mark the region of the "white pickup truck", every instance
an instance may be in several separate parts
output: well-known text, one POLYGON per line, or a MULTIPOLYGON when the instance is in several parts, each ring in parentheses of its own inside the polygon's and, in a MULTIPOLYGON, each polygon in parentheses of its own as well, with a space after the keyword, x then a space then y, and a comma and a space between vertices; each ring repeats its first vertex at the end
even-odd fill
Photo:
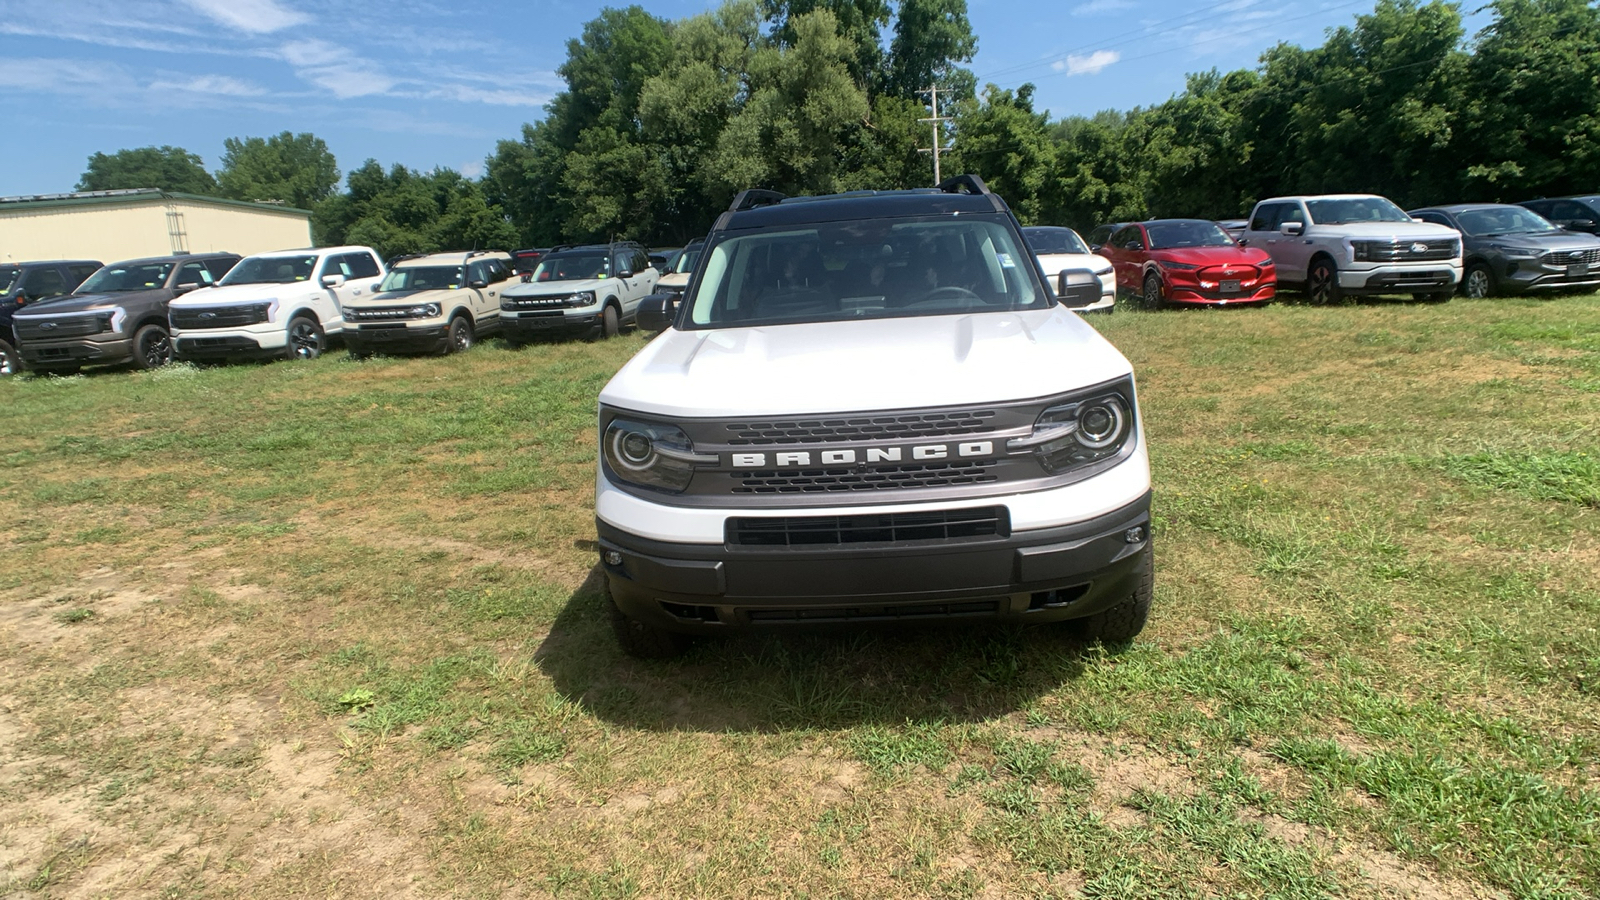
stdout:
POLYGON ((320 356, 327 347, 329 337, 340 334, 344 326, 343 303, 376 290, 385 272, 377 253, 368 247, 348 246, 267 253, 248 257, 236 264, 217 284, 173 299, 167 311, 176 357, 182 359, 270 358, 311 359, 320 356))
POLYGON ((1301 285, 1315 304, 1339 303, 1348 295, 1409 293, 1421 300, 1446 301, 1451 297, 1463 273, 1461 235, 1453 229, 1415 219, 1385 198, 1373 195, 1341 194, 1271 198, 1256 204, 1239 243, 1266 251, 1274 260, 1279 284, 1301 285))
MULTIPOLYGON (((673 655, 688 637, 738 630, 923 621, 1071 622, 1085 638, 1125 642, 1143 629, 1151 602, 1150 471, 1130 364, 1113 346, 1053 296, 1008 207, 974 176, 959 176, 935 191, 891 191, 790 199, 765 191, 744 191, 715 224, 683 295, 653 294, 640 307, 640 328, 660 332, 600 393, 596 511, 599 549, 617 637, 625 652, 644 657, 673 655)), ((1093 271, 1071 273, 1099 295, 1093 271)))

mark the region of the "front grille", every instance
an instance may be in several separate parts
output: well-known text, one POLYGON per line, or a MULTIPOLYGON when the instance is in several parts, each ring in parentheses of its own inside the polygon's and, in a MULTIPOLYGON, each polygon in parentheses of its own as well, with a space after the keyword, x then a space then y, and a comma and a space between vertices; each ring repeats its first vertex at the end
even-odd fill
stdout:
POLYGON ((345 312, 345 319, 355 321, 378 321, 415 318, 411 312, 414 307, 368 308, 359 309, 346 307, 345 312))
POLYGON ((1454 258, 1460 255, 1459 241, 1455 239, 1436 239, 1423 241, 1352 241, 1353 245, 1357 250, 1357 259, 1376 262, 1403 262, 1445 260, 1454 258), (1415 247, 1424 248, 1419 251, 1415 247))
POLYGON ((24 340, 51 340, 96 334, 109 328, 109 316, 95 315, 83 315, 81 316, 65 316, 54 319, 32 319, 16 318, 13 323, 18 337, 24 340))
POLYGON ((991 430, 996 412, 990 408, 932 413, 733 423, 726 425, 729 445, 759 445, 956 436, 979 433, 991 430))
POLYGON ((262 303, 231 306, 171 308, 169 315, 173 328, 188 330, 240 327, 269 321, 270 304, 262 303))
POLYGON ((726 541, 731 546, 760 547, 810 547, 873 543, 937 542, 1009 535, 1009 519, 1005 507, 981 508, 914 513, 840 516, 802 516, 767 518, 729 518, 726 527, 726 541))
POLYGON ((1548 265, 1560 267, 1581 263, 1591 265, 1600 263, 1600 249, 1592 249, 1584 251, 1556 250, 1545 253, 1542 261, 1548 265), (1579 258, 1573 258, 1572 253, 1577 253, 1579 258))
MULTIPOLYGON (((567 308, 570 304, 571 294, 546 297, 506 297, 502 299, 501 308, 505 310, 530 310, 558 308, 567 308)), ((586 301, 577 305, 587 305, 586 301)))
POLYGON ((918 465, 887 466, 868 469, 848 468, 734 472, 730 474, 733 494, 776 494, 880 491, 990 483, 998 480, 995 460, 973 460, 965 462, 918 465))
POLYGON ((1199 280, 1216 282, 1225 281, 1239 281, 1241 285, 1253 282, 1262 276, 1260 270, 1254 266, 1210 266, 1201 269, 1196 273, 1199 280))

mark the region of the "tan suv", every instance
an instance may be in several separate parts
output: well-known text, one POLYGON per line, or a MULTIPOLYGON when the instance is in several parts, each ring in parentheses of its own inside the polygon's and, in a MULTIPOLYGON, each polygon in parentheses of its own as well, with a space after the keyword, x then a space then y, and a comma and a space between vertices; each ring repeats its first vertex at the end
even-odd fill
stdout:
POLYGON ((500 294, 513 272, 511 255, 497 251, 457 252, 402 257, 392 262, 390 270, 376 292, 346 303, 344 340, 351 355, 360 357, 377 352, 414 352, 453 353, 468 350, 478 337, 495 333, 501 326, 500 294))

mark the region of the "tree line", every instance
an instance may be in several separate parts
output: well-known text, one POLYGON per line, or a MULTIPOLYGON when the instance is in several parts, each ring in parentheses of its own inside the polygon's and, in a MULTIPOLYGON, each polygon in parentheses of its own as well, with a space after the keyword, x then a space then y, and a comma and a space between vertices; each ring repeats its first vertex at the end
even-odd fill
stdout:
POLYGON ((931 182, 924 87, 940 85, 942 114, 951 115, 945 171, 979 173, 1026 222, 1078 226, 1157 216, 1242 216, 1261 197, 1284 193, 1338 191, 1382 193, 1402 204, 1517 199, 1600 189, 1600 10, 1585 0, 1493 0, 1488 25, 1468 39, 1458 3, 1384 0, 1311 50, 1280 42, 1254 68, 1191 74, 1183 91, 1155 106, 1053 120, 1033 107, 1034 86, 979 88, 968 65, 978 45, 963 0, 730 0, 718 9, 675 22, 635 7, 605 9, 571 41, 559 72, 567 86, 517 138, 500 141, 476 180, 442 167, 427 173, 368 160, 343 179, 324 142, 309 133, 229 140, 215 176, 185 149, 161 146, 92 156, 79 188, 154 187, 254 200, 268 198, 311 210, 319 243, 362 243, 390 253, 628 238, 664 245, 702 234, 739 189, 761 186, 794 195, 921 186, 931 182))

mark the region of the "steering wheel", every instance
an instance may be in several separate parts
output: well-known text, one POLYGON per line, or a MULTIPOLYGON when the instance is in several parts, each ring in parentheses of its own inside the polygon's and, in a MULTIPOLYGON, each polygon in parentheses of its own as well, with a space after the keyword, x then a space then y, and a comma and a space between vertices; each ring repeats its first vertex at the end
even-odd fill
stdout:
POLYGON ((935 288, 920 298, 917 302, 919 304, 939 300, 955 299, 964 300, 980 300, 979 296, 974 292, 964 287, 957 285, 948 285, 935 288))

